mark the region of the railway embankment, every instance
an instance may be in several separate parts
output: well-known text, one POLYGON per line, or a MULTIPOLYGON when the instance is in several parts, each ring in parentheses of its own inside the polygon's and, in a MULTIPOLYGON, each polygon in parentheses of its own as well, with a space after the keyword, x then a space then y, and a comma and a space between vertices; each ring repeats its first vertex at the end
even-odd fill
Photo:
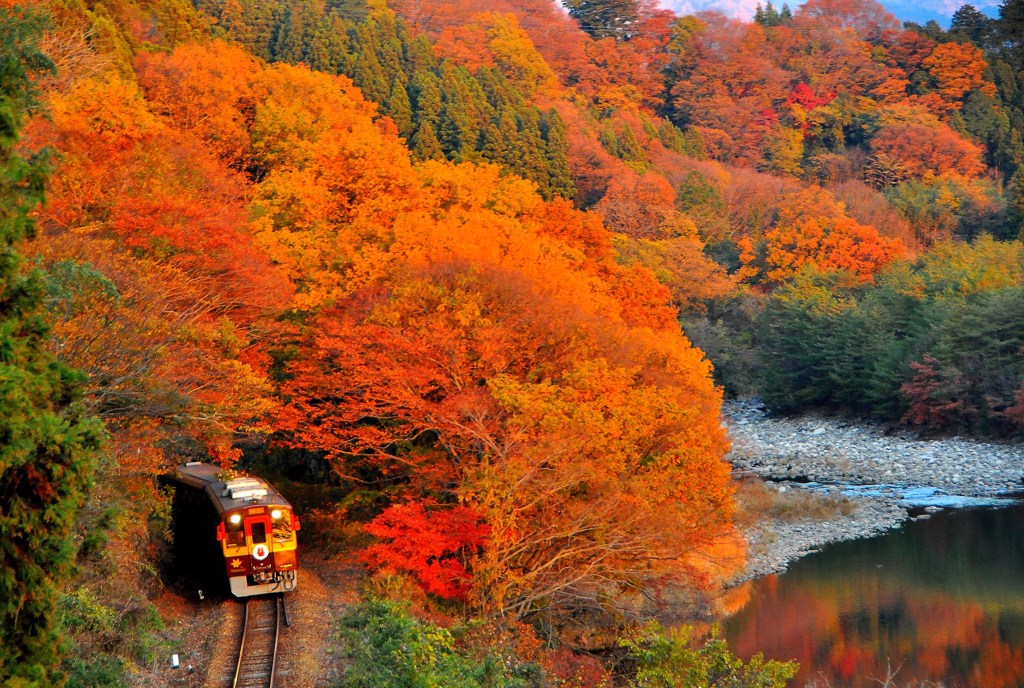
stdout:
POLYGON ((848 418, 813 415, 784 418, 770 417, 757 401, 726 402, 722 413, 734 446, 728 458, 738 474, 753 474, 770 481, 771 489, 795 492, 807 491, 849 502, 844 509, 800 519, 766 519, 749 524, 745 531, 749 544, 749 563, 741 580, 784 570, 789 562, 832 542, 871 536, 900 525, 907 518, 928 518, 928 511, 996 503, 1024 489, 1024 444, 987 442, 961 437, 922 439, 909 432, 893 432, 884 426, 865 424, 848 418))

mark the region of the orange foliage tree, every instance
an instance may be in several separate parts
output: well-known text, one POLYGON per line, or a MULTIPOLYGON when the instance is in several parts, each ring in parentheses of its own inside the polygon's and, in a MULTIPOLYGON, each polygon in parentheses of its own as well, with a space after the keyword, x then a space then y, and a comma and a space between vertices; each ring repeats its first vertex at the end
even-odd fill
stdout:
POLYGON ((257 112, 288 111, 273 118, 277 155, 266 159, 266 175, 253 195, 263 242, 300 284, 298 306, 314 310, 282 391, 289 400, 277 423, 287 445, 321 452, 345 479, 378 487, 402 499, 429 500, 470 508, 490 530, 481 551, 459 550, 474 581, 468 598, 482 610, 521 616, 604 599, 614 602, 631 587, 647 588, 666 576, 702 582, 735 563, 740 551, 730 525, 731 500, 727 466, 720 460, 726 441, 717 420, 718 397, 705 362, 680 334, 665 290, 644 270, 615 264, 607 233, 596 218, 572 209, 566 201, 542 202, 532 185, 492 168, 429 161, 412 170, 394 134, 375 127, 364 104, 333 87, 334 80, 296 68, 274 67, 263 78, 284 79, 257 112), (308 112, 323 106, 309 94, 331 87, 330 106, 314 121, 308 112), (313 129, 278 124, 317 121, 313 129), (709 564, 711 550, 730 561, 709 564))
MULTIPOLYGON (((109 437, 95 486, 82 513, 82 528, 105 529, 111 540, 92 557, 104 557, 103 566, 84 568, 104 575, 83 583, 98 591, 135 590, 148 571, 153 544, 150 516, 161 504, 153 478, 179 459, 209 457, 227 465, 240 456, 239 443, 267 429, 263 418, 275 407, 265 343, 279 328, 274 319, 290 301, 291 286, 254 242, 245 206, 246 180, 228 167, 246 146, 244 131, 225 129, 230 145, 216 145, 216 127, 209 142, 194 135, 203 128, 202 109, 216 121, 216 98, 198 105, 182 95, 179 105, 194 118, 182 129, 166 117, 173 98, 153 107, 128 77, 114 75, 100 53, 92 55, 89 68, 47 84, 48 115, 32 121, 27 145, 52 147, 57 153, 46 205, 38 213, 39 238, 28 247, 47 278, 52 343, 56 356, 86 373, 86 401, 107 426, 109 437), (109 515, 114 510, 123 514, 112 527, 109 515)), ((72 35, 76 24, 68 22, 59 29, 72 35)))
POLYGON ((945 124, 931 126, 909 122, 884 125, 871 141, 871 149, 873 153, 899 162, 909 174, 920 177, 930 173, 938 175, 948 172, 954 172, 971 177, 981 175, 985 169, 981 159, 981 149, 976 145, 961 138, 945 124))
POLYGON ((137 88, 127 81, 80 81, 67 93, 50 95, 51 118, 34 122, 31 141, 47 141, 63 154, 52 178, 50 202, 39 214, 44 237, 35 248, 54 269, 64 303, 55 332, 59 354, 90 375, 89 393, 98 414, 116 424, 159 420, 181 450, 230 456, 234 430, 272 408, 264 370, 266 361, 253 340, 270 326, 270 319, 287 301, 289 286, 255 245, 246 225, 243 182, 190 139, 181 135, 148 110, 137 88), (68 262, 85 267, 69 269, 68 262))
POLYGON ((819 27, 825 26, 838 29, 851 29, 862 39, 875 37, 887 30, 898 30, 900 25, 896 17, 874 0, 809 0, 797 10, 795 17, 799 26, 804 27, 809 23, 819 27))
POLYGON ((535 48, 528 34, 521 27, 513 14, 483 13, 473 17, 472 21, 464 25, 447 28, 441 32, 434 51, 442 56, 450 57, 472 69, 479 66, 497 66, 506 77, 528 98, 539 94, 552 95, 558 87, 557 78, 551 68, 535 48))
POLYGON ((612 179, 604 196, 595 208, 603 214, 609 227, 619 232, 635 237, 658 238, 677 233, 672 225, 678 214, 675 207, 675 191, 663 176, 653 172, 638 175, 627 170, 612 179))
POLYGON ((984 80, 984 73, 988 66, 980 49, 971 43, 948 42, 937 45, 929 56, 920 63, 930 74, 937 84, 940 95, 954 108, 959 109, 962 100, 969 92, 977 89, 989 96, 994 96, 996 92, 995 85, 984 80))
POLYGON ((780 213, 777 223, 756 243, 749 236, 740 240, 742 268, 739 273, 740 278, 761 280, 777 284, 793 277, 806 267, 828 270, 842 270, 850 272, 863 281, 870 281, 881 268, 904 254, 905 250, 901 240, 882 237, 874 227, 862 225, 846 216, 843 207, 825 190, 810 188, 791 197, 780 213))
MULTIPOLYGON (((668 290, 642 267, 619 265, 600 217, 576 210, 567 201, 544 202, 533 184, 490 167, 431 161, 414 167, 394 125, 345 78, 326 76, 300 66, 262 66, 234 47, 216 42, 138 58, 139 86, 120 78, 84 80, 52 100, 53 119, 37 123, 38 140, 53 141, 66 157, 55 178, 54 201, 41 221, 51 239, 39 252, 56 266, 70 256, 89 259, 88 270, 67 269, 79 300, 58 328, 58 345, 83 360, 106 396, 96 393, 108 415, 130 418, 123 447, 177 444, 231 461, 236 430, 253 425, 270 407, 261 340, 273 332, 275 315, 290 307, 301 328, 281 389, 286 404, 274 421, 282 444, 322 453, 344 480, 373 486, 394 502, 369 528, 383 541, 364 554, 376 568, 409 573, 433 595, 466 599, 483 612, 521 617, 579 606, 626 606, 628 596, 671 579, 704 585, 738 565, 743 549, 733 527, 726 438, 718 420, 720 394, 710 380, 710 366, 680 333, 668 290), (154 408, 131 404, 136 390, 143 399, 167 402, 154 408)), ((537 71, 525 37, 501 16, 480 19, 491 58, 541 94, 553 77, 537 71)), ((665 217, 647 223, 659 231, 678 218, 665 181, 649 180, 665 217)), ((663 15, 652 16, 648 53, 664 39, 663 15)), ((644 51, 616 56, 625 71, 643 68, 644 51)))

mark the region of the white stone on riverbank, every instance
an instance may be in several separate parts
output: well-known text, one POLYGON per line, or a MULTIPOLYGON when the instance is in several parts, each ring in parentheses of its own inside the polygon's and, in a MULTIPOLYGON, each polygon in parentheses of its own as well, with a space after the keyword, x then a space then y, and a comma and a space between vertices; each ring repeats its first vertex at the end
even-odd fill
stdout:
POLYGON ((792 418, 769 418, 758 402, 727 402, 722 408, 734 447, 728 458, 737 469, 750 471, 768 479, 793 479, 823 482, 886 484, 935 487, 954 494, 968 496, 989 496, 1024 490, 1024 446, 1019 443, 979 442, 958 437, 929 440, 918 439, 908 434, 888 435, 883 426, 861 425, 846 419, 811 415, 792 418))
POLYGON ((809 415, 793 418, 769 418, 757 401, 726 402, 722 412, 734 447, 728 458, 738 473, 753 473, 767 480, 795 480, 790 489, 827 489, 820 485, 800 484, 808 482, 837 486, 832 490, 852 500, 853 512, 827 520, 777 521, 753 524, 745 533, 749 544, 748 567, 736 582, 784 570, 789 562, 832 542, 872 536, 897 526, 908 518, 906 506, 964 506, 972 504, 970 498, 990 498, 1024 490, 1024 447, 1019 443, 986 443, 957 437, 926 441, 907 434, 887 434, 883 426, 861 425, 847 419, 809 415))
POLYGON ((769 523, 759 523, 746 530, 745 535, 748 541, 748 560, 744 573, 733 582, 737 583, 764 575, 784 571, 789 563, 830 543, 873 536, 902 524, 907 519, 907 511, 894 502, 876 498, 865 498, 854 501, 854 512, 827 520, 776 521, 769 523))

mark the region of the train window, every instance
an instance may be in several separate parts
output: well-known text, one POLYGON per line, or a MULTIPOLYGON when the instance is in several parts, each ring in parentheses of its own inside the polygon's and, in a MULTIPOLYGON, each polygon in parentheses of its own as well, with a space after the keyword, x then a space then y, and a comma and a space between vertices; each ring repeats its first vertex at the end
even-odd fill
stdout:
POLYGON ((275 540, 281 542, 288 541, 293 537, 293 533, 291 525, 291 518, 289 513, 285 511, 277 518, 272 521, 272 533, 275 540))
POLYGON ((226 545, 233 547, 245 546, 245 534, 240 518, 238 523, 232 523, 230 519, 225 522, 226 540, 226 545))
POLYGON ((252 540, 253 544, 263 544, 267 542, 266 524, 261 521, 251 523, 252 540))

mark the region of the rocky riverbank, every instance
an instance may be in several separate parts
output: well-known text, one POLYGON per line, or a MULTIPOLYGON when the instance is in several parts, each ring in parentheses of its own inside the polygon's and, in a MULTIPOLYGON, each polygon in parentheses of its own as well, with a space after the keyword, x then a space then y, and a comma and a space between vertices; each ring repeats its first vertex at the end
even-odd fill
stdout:
MULTIPOLYGON (((781 520, 762 521, 746 528, 744 533, 748 542, 748 558, 746 567, 741 575, 733 581, 737 583, 764 575, 785 571, 791 562, 813 552, 830 543, 873 536, 900 525, 908 518, 908 510, 894 501, 881 498, 860 498, 851 500, 848 513, 837 513, 831 518, 802 519, 793 521, 781 520)), ((798 490, 807 488, 788 486, 788 489, 798 490)))
POLYGON ((753 474, 775 482, 777 490, 810 491, 849 499, 849 507, 831 517, 753 523, 746 531, 749 546, 749 564, 741 580, 784 570, 790 561, 832 542, 871 536, 901 524, 908 516, 908 507, 960 506, 969 498, 994 498, 1024 489, 1024 447, 1019 443, 990 443, 955 437, 925 441, 906 434, 889 434, 884 427, 865 425, 848 419, 809 415, 793 418, 772 418, 756 400, 725 403, 723 414, 734 446, 729 458, 738 473, 753 474))

